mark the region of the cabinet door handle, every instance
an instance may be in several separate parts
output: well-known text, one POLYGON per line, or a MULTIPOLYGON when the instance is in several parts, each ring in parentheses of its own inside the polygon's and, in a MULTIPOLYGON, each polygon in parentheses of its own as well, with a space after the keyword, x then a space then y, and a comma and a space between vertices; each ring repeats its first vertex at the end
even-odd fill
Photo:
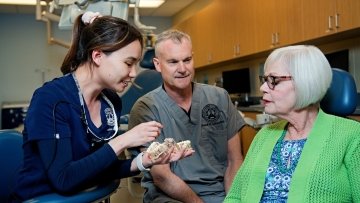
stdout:
POLYGON ((239 55, 240 53, 240 47, 239 43, 236 47, 236 54, 239 55))
POLYGON ((332 31, 333 27, 332 29, 332 20, 333 16, 329 16, 328 19, 328 29, 325 31, 328 32, 332 31))
POLYGON ((275 44, 279 44, 279 33, 277 33, 279 32, 275 33, 275 44))
POLYGON ((339 25, 339 15, 337 12, 335 15, 335 27, 337 28, 341 27, 339 25))
POLYGON ((271 44, 272 46, 275 45, 275 33, 272 33, 271 38, 271 44))

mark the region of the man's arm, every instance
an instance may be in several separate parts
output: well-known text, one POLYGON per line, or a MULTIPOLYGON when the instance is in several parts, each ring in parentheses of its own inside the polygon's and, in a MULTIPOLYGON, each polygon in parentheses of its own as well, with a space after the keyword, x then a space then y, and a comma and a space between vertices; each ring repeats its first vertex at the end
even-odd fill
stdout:
POLYGON ((227 193, 229 190, 233 180, 237 172, 243 161, 243 157, 241 152, 241 148, 240 141, 239 133, 236 133, 232 138, 228 140, 228 156, 227 154, 228 162, 228 166, 225 173, 224 183, 225 185, 225 192, 227 193))
MULTIPOLYGON (((192 203, 202 203, 202 201, 192 189, 182 180, 172 172, 171 172, 169 164, 164 164, 160 165, 152 165, 150 172, 152 176, 155 185, 158 187, 166 194, 171 198, 187 203, 187 202, 192 203)), ((146 102, 146 98, 138 100, 134 105, 130 113, 129 128, 130 129, 135 126, 143 122, 155 120, 160 120, 155 118, 158 113, 154 113, 157 109, 151 109, 150 105, 146 102)), ((162 134, 158 140, 163 140, 162 134)), ((142 148, 139 150, 142 151, 146 149, 142 148)))
POLYGON ((170 197, 185 203, 202 203, 203 201, 197 195, 186 183, 173 173, 172 173, 170 169, 169 164, 164 164, 162 165, 155 165, 152 167, 150 172, 153 178, 154 182, 154 184, 158 187, 166 194, 170 197))

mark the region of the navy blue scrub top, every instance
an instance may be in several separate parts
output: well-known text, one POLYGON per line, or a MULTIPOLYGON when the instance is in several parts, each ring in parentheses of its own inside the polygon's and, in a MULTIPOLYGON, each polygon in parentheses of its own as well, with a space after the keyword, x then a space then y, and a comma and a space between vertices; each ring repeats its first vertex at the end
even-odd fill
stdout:
MULTIPOLYGON (((119 160, 115 153, 108 144, 102 143, 97 149, 91 148, 91 136, 87 131, 87 127, 84 123, 84 118, 79 98, 78 90, 71 74, 60 77, 46 83, 34 92, 27 114, 23 133, 24 141, 24 165, 19 174, 17 184, 14 190, 14 195, 19 199, 24 200, 38 195, 55 192, 62 193, 72 193, 97 184, 102 181, 117 179, 134 175, 137 173, 130 173, 131 160, 119 160), (39 143, 46 143, 41 146, 49 148, 49 154, 46 161, 41 158, 39 150, 39 143), (50 170, 52 165, 60 160, 61 166, 55 165, 60 169, 50 170), (59 179, 62 184, 57 185, 56 181, 49 180, 53 176, 59 179), (70 169, 66 173, 66 177, 62 177, 62 168, 70 169), (62 163, 60 159, 65 159, 66 163, 62 163)), ((86 117, 89 127, 98 137, 107 137, 114 133, 113 128, 114 123, 108 122, 109 112, 109 104, 103 99, 101 99, 101 109, 102 125, 98 128, 91 122, 89 114, 85 106, 86 117)), ((119 117, 121 112, 121 100, 120 103, 120 108, 116 108, 116 116, 119 117)), ((113 91, 113 95, 118 96, 113 91)))

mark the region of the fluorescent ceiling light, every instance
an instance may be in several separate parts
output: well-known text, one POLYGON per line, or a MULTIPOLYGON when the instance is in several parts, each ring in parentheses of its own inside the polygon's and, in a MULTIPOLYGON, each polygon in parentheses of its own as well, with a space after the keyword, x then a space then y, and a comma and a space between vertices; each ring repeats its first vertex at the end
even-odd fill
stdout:
MULTIPOLYGON (((36 0, 0 0, 0 4, 16 5, 36 5, 36 0)), ((41 5, 45 5, 45 2, 41 2, 41 5)))
MULTIPOLYGON (((165 0, 140 0, 139 7, 144 8, 154 8, 158 7, 162 4, 163 4, 165 0)), ((0 4, 17 5, 36 5, 36 0, 0 0, 0 4)), ((41 1, 41 5, 45 5, 45 2, 41 1)), ((130 4, 130 7, 134 7, 134 4, 130 4)))
MULTIPOLYGON (((142 8, 154 8, 158 7, 162 4, 163 4, 165 0, 140 0, 139 7, 142 8)), ((134 4, 130 4, 130 7, 134 7, 135 6, 134 4)))

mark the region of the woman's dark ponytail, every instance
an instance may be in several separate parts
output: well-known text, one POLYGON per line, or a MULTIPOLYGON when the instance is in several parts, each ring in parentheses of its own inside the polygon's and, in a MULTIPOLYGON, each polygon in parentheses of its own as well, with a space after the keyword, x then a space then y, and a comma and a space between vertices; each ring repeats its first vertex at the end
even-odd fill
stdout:
POLYGON ((77 69, 80 64, 88 63, 93 64, 92 55, 92 50, 99 50, 108 54, 118 50, 137 40, 140 42, 141 46, 143 46, 143 38, 141 32, 124 20, 113 16, 96 16, 85 24, 82 19, 83 15, 88 14, 86 13, 78 16, 74 24, 72 39, 72 43, 68 52, 62 64, 61 69, 63 74, 71 73, 77 69))

